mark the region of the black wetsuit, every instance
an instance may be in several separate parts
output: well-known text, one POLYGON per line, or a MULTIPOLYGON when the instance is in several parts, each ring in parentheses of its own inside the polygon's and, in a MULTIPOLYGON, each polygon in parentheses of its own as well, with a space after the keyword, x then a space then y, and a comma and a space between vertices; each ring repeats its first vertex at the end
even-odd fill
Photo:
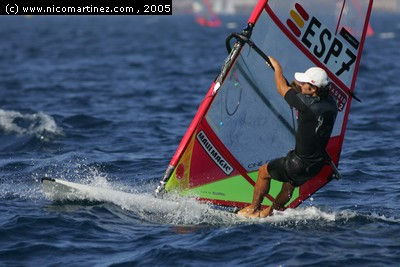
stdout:
POLYGON ((333 128, 337 113, 337 108, 336 101, 329 95, 323 98, 297 93, 294 89, 290 89, 284 97, 289 105, 297 109, 298 113, 298 128, 296 134, 296 145, 295 150, 289 152, 287 156, 273 160, 268 165, 268 170, 272 178, 284 182, 289 182, 295 186, 299 186, 315 176, 322 168, 326 163, 324 156, 324 151, 329 140, 333 128))

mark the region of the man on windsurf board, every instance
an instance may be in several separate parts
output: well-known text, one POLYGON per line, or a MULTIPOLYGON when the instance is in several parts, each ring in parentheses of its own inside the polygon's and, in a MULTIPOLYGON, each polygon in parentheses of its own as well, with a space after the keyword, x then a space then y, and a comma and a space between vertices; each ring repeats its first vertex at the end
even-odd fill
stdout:
POLYGON ((275 70, 274 77, 279 94, 283 97, 290 106, 295 108, 298 112, 298 128, 296 132, 296 142, 295 149, 290 151, 285 157, 278 158, 268 162, 259 168, 258 177, 254 189, 252 204, 238 212, 238 215, 246 217, 265 217, 271 215, 274 210, 282 210, 287 202, 289 201, 295 187, 300 186, 320 172, 320 171, 327 161, 324 152, 332 131, 338 110, 336 103, 333 97, 329 95, 329 84, 327 73, 321 68, 317 67, 313 67, 302 73, 295 73, 295 80, 291 85, 287 85, 279 62, 272 57, 269 57, 270 63, 275 70), (284 182, 282 188, 272 205, 261 211, 261 203, 264 197, 269 191, 271 177, 279 181, 284 182))

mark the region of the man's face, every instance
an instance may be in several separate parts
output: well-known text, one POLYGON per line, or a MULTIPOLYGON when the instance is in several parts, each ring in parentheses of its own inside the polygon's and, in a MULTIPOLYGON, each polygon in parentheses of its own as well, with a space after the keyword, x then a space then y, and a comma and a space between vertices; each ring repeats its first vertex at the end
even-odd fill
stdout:
POLYGON ((305 95, 314 95, 316 91, 316 87, 308 83, 298 82, 297 82, 299 86, 301 89, 301 93, 305 95))

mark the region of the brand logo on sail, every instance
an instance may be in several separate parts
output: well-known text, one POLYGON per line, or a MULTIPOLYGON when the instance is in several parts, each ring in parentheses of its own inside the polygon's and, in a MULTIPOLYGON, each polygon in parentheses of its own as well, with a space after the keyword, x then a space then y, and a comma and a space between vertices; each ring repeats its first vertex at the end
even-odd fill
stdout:
POLYGON ((233 168, 218 151, 210 141, 203 131, 201 131, 196 135, 197 139, 201 145, 207 153, 211 158, 224 173, 228 175, 232 173, 233 169, 233 168))
POLYGON ((347 96, 336 84, 332 83, 330 87, 330 92, 329 90, 330 95, 334 97, 336 99, 338 111, 341 112, 345 107, 347 103, 348 98, 347 96))
POLYGON ((341 39, 333 33, 314 16, 311 17, 307 12, 300 4, 296 3, 295 8, 290 11, 290 19, 287 20, 286 23, 295 36, 299 38, 304 47, 340 79, 346 84, 350 82, 357 56, 356 56, 359 45, 358 40, 345 28, 343 26, 340 32, 341 39))

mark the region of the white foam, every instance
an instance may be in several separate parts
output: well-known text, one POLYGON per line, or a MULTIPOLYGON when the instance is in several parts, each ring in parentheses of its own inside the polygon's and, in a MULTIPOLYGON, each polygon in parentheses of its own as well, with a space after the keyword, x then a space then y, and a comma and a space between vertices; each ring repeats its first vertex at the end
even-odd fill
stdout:
POLYGON ((41 190, 39 186, 32 186, 32 184, 21 183, 12 181, 13 180, 4 182, 1 184, 0 191, 0 197, 1 199, 8 198, 15 198, 27 200, 31 200, 35 201, 43 198, 41 190))
POLYGON ((41 139, 45 138, 41 135, 45 132, 53 134, 62 134, 62 130, 58 127, 54 119, 50 116, 42 112, 35 113, 31 114, 23 114, 19 112, 15 111, 7 110, 0 109, 0 129, 8 133, 16 133, 22 135, 34 135, 40 137, 41 139), (18 125, 16 121, 18 119, 23 120, 23 126, 18 125))
POLYGON ((79 192, 75 192, 71 194, 47 195, 48 198, 55 200, 83 200, 107 202, 112 203, 125 210, 130 211, 141 220, 165 224, 190 226, 199 225, 226 225, 249 224, 270 224, 282 226, 313 225, 317 222, 321 225, 338 222, 342 223, 359 216, 373 220, 381 220, 394 223, 400 223, 400 219, 374 213, 368 215, 364 214, 360 214, 352 210, 334 211, 325 211, 314 206, 303 207, 299 207, 295 209, 288 209, 282 212, 274 211, 273 215, 266 218, 250 219, 241 217, 233 213, 216 209, 205 203, 201 203, 192 198, 183 197, 175 195, 172 195, 165 199, 159 199, 149 193, 145 193, 125 192, 116 190, 125 187, 120 185, 115 186, 109 182, 104 180, 104 177, 98 177, 89 185, 79 186, 79 192))
POLYGON ((382 214, 378 214, 374 212, 367 216, 368 217, 374 220, 379 219, 377 220, 381 220, 387 222, 396 223, 400 223, 400 218, 396 218, 392 216, 389 216, 389 217, 382 214))
POLYGON ((84 177, 84 182, 85 184, 89 184, 95 187, 112 189, 115 190, 121 190, 121 188, 110 183, 106 174, 101 172, 97 169, 95 167, 91 167, 84 165, 83 168, 88 168, 88 174, 87 172, 85 179, 84 177))
MULTIPOLYGON (((131 211, 142 220, 167 224, 178 225, 198 225, 202 224, 213 225, 226 225, 264 223, 291 225, 306 224, 313 221, 324 222, 346 221, 356 216, 355 212, 350 211, 330 212, 321 210, 315 207, 302 207, 295 209, 289 209, 283 212, 274 211, 273 216, 260 219, 249 219, 240 217, 235 214, 225 211, 214 209, 212 206, 205 203, 200 203, 192 198, 186 198, 174 195, 170 196, 166 199, 159 199, 148 193, 123 192, 115 190, 115 186, 105 180, 101 176, 94 179, 90 186, 86 185, 82 186, 78 185, 79 191, 71 194, 46 194, 50 199, 65 200, 85 200, 107 202, 113 203, 123 209, 131 211)), ((69 184, 66 182, 67 185, 75 186, 77 184, 69 184)), ((118 185, 118 190, 122 187, 118 185)))
POLYGON ((238 218, 235 214, 213 209, 207 204, 200 203, 193 199, 187 198, 172 197, 168 199, 160 199, 155 197, 151 194, 145 193, 128 193, 115 190, 113 186, 108 185, 104 182, 101 186, 97 187, 60 181, 60 183, 79 189, 75 192, 64 193, 59 194, 58 191, 45 190, 45 195, 49 198, 55 200, 83 200, 107 202, 113 203, 123 209, 131 211, 138 217, 143 220, 147 221, 165 223, 175 225, 188 225, 211 224, 223 224, 239 222, 238 218))
POLYGON ((296 224, 303 224, 307 223, 311 221, 328 222, 342 221, 344 220, 346 221, 356 216, 357 214, 351 211, 342 211, 338 212, 332 211, 324 211, 314 206, 308 207, 301 207, 294 209, 288 209, 283 212, 278 211, 274 211, 273 216, 263 219, 267 222, 274 223, 287 223, 287 222, 296 224))
POLYGON ((295 209, 288 209, 283 212, 274 211, 273 216, 257 219, 249 219, 240 217, 233 213, 221 210, 217 210, 210 205, 198 202, 193 198, 170 194, 164 199, 157 198, 151 193, 143 193, 143 189, 138 186, 134 188, 114 181, 112 183, 107 176, 94 167, 89 167, 84 164, 83 169, 87 171, 82 176, 82 171, 79 167, 81 175, 79 179, 75 181, 79 184, 66 182, 67 185, 77 186, 79 191, 67 194, 45 194, 50 200, 65 200, 69 201, 80 200, 84 200, 106 202, 114 204, 127 211, 131 211, 133 215, 144 221, 175 225, 226 225, 249 224, 270 224, 288 227, 299 225, 315 225, 316 222, 321 225, 338 222, 342 223, 359 216, 373 220, 383 220, 389 222, 395 222, 399 223, 400 219, 390 218, 377 214, 361 214, 355 211, 350 210, 334 211, 327 211, 314 206, 301 206, 295 209))

